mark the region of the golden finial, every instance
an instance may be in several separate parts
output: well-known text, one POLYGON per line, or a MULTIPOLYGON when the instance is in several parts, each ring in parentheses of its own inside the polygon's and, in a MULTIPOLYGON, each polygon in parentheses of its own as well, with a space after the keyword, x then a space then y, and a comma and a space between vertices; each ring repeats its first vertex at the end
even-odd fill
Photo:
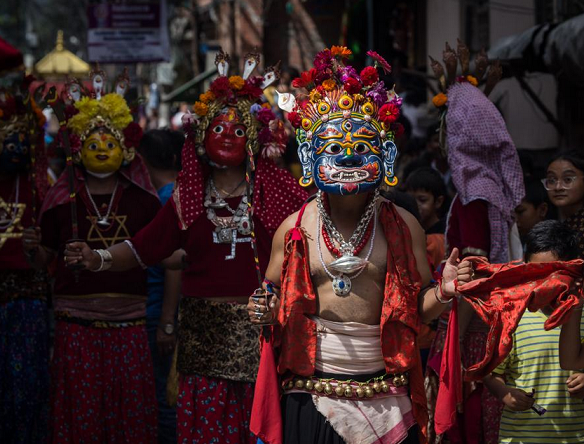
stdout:
POLYGON ((56 44, 56 49, 57 51, 61 51, 64 49, 63 40, 63 32, 62 30, 58 30, 56 44))

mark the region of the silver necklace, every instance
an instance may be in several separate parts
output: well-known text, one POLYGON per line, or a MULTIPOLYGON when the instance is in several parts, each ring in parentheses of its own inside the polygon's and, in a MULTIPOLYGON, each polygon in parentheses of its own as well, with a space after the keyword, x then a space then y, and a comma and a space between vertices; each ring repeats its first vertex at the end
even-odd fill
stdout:
POLYGON ((19 194, 19 175, 16 175, 15 184, 15 199, 13 204, 10 202, 6 202, 6 211, 2 213, 6 213, 6 220, 3 216, 0 220, 0 230, 6 230, 11 227, 14 223, 16 219, 18 214, 19 194), (7 218, 12 210, 12 215, 10 219, 7 218))
POLYGON ((345 296, 350 293, 352 286, 352 280, 358 278, 366 268, 372 253, 376 234, 377 218, 377 210, 375 206, 373 212, 374 222, 369 248, 365 258, 363 259, 352 255, 348 256, 345 255, 329 264, 330 268, 340 273, 336 276, 330 271, 324 261, 320 240, 322 228, 322 216, 320 211, 318 215, 317 232, 317 250, 321 264, 325 272, 332 280, 332 285, 334 293, 338 296, 345 296), (358 268, 357 262, 350 259, 358 259, 358 268), (348 275, 356 271, 352 277, 348 275))
POLYGON ((216 227, 214 237, 221 243, 232 243, 234 236, 234 230, 245 236, 251 234, 251 224, 247 212, 247 208, 248 204, 247 195, 243 195, 238 206, 235 210, 231 209, 225 200, 221 198, 216 190, 212 179, 209 179, 206 189, 206 194, 204 202, 204 206, 206 207, 207 217, 216 227), (217 217, 215 209, 226 209, 233 215, 230 217, 217 217))
POLYGON ((333 223, 324 206, 322 190, 317 193, 317 207, 326 231, 330 238, 338 243, 343 256, 352 256, 356 245, 358 245, 363 237, 374 213, 376 207, 376 203, 379 197, 379 189, 377 189, 374 194, 373 198, 367 207, 365 212, 359 222, 357 227, 348 241, 345 241, 343 236, 336 228, 333 223))
POLYGON ((86 181, 84 183, 89 199, 92 204, 97 217, 97 225, 105 228, 110 226, 110 222, 108 221, 113 205, 117 190, 118 189, 119 181, 116 181, 116 183, 110 199, 110 201, 105 215, 102 216, 92 196, 86 181))

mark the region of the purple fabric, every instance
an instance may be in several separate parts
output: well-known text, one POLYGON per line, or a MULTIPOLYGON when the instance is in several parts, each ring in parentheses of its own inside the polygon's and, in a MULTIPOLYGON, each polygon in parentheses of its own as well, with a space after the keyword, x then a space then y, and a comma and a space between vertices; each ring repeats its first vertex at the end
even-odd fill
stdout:
POLYGON ((463 205, 478 199, 486 200, 489 205, 489 212, 491 238, 490 262, 495 263, 509 262, 509 232, 513 222, 513 210, 521 201, 525 194, 523 182, 523 176, 517 152, 500 113, 496 108, 480 90, 468 83, 455 83, 448 91, 448 112, 446 117, 447 129, 448 161, 452 175, 452 179, 463 205))

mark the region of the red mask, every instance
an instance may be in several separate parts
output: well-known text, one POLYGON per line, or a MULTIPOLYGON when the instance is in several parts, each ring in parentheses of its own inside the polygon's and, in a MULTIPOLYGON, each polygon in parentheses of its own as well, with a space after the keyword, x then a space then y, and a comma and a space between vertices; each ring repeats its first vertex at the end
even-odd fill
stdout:
POLYGON ((245 160, 247 139, 246 134, 246 127, 240 121, 237 113, 234 108, 228 108, 215 118, 214 118, 206 132, 205 142, 205 149, 208 156, 211 161, 220 166, 238 166, 245 160))

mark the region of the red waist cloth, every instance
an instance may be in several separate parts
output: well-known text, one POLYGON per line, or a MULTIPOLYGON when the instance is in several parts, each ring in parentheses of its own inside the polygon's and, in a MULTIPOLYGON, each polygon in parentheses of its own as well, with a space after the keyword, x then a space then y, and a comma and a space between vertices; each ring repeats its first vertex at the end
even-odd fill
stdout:
MULTIPOLYGON (((584 261, 576 260, 570 262, 489 264, 484 258, 469 257, 479 278, 458 288, 460 293, 472 306, 475 311, 489 327, 485 356, 481 361, 470 366, 465 373, 465 380, 481 380, 501 363, 510 352, 513 345, 512 336, 526 308, 533 312, 550 305, 553 311, 544 324, 546 330, 552 329, 566 322, 571 309, 578 304, 578 297, 572 290, 574 280, 582 276, 584 261)), ((437 402, 435 423, 437 433, 445 432, 454 424, 456 407, 460 399, 460 357, 458 335, 457 316, 451 315, 443 356, 440 379, 439 398, 437 402)))

